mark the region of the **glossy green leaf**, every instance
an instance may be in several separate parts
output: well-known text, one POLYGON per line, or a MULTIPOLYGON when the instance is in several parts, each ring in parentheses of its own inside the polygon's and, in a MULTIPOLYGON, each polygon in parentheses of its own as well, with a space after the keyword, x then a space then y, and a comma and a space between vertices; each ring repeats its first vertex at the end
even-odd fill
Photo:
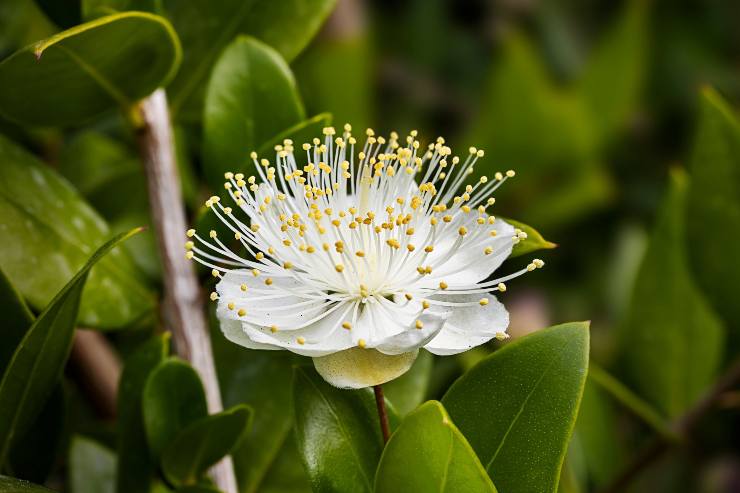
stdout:
POLYGON ((465 436, 499 489, 508 493, 540 493, 556 491, 561 468, 576 418, 588 367, 589 336, 588 323, 579 322, 559 325, 539 331, 509 343, 485 359, 458 379, 443 397, 442 402, 455 423, 465 436))
POLYGON ((71 348, 82 291, 89 272, 93 265, 119 243, 138 232, 134 230, 114 237, 96 251, 82 268, 56 296, 34 322, 16 349, 0 383, 0 464, 4 463, 14 439, 22 434, 38 415, 60 377, 71 348))
POLYGON ((33 321, 33 316, 22 297, 13 286, 0 267, 0 311, 3 317, 3 322, 0 326, 0 375, 2 375, 16 347, 20 342, 33 321))
POLYGON ((247 404, 255 411, 253 424, 244 440, 231 454, 241 493, 263 492, 266 475, 283 449, 293 424, 291 397, 292 368, 299 358, 289 352, 248 350, 225 339, 212 312, 211 317, 211 338, 213 342, 213 351, 225 406, 247 404))
POLYGON ((468 492, 472 493, 495 492, 495 488, 485 469, 463 435, 453 423, 442 405, 436 401, 429 401, 407 416, 397 431, 393 434, 384 451, 379 464, 375 481, 375 492, 380 493, 405 491, 468 492))
POLYGON ((167 16, 172 22, 183 44, 183 65, 168 90, 173 114, 189 120, 199 120, 201 116, 206 85, 215 62, 225 47, 241 34, 251 35, 274 47, 283 58, 290 61, 301 51, 316 33, 337 0, 284 0, 278 3, 271 0, 227 0, 216 3, 206 0, 191 0, 184 3, 178 0, 163 0, 162 5, 167 16))
POLYGON ((369 492, 373 490, 373 479, 382 448, 382 440, 374 400, 368 389, 356 391, 342 390, 332 387, 311 369, 298 367, 295 371, 293 385, 293 399, 297 443, 314 492, 369 492))
POLYGON ((80 25, 18 51, 0 63, 0 87, 8 88, 13 87, 14 91, 0 91, 0 113, 12 120, 31 125, 63 125, 83 122, 116 105, 128 107, 168 81, 177 69, 180 57, 180 49, 177 37, 167 20, 158 16, 141 12, 126 12, 105 17, 80 25))
POLYGON ((701 109, 699 123, 690 162, 691 184, 689 188, 687 226, 689 256, 696 280, 716 310, 726 320, 729 331, 729 353, 737 352, 740 347, 740 305, 734 296, 735 288, 740 281, 740 263, 734 260, 740 248, 740 123, 737 116, 723 99, 713 89, 705 88, 701 94, 701 109), (707 234, 708 230, 718 234, 707 234))
POLYGON ((584 99, 592 120, 602 142, 608 142, 628 123, 628 119, 635 110, 646 74, 646 66, 649 52, 648 45, 648 15, 650 2, 645 0, 629 0, 625 5, 623 11, 602 39, 586 65, 579 88, 579 93, 584 99))
MULTIPOLYGON (((150 226, 148 194, 144 172, 137 154, 121 142, 99 132, 89 131, 81 134, 68 143, 62 150, 59 157, 59 170, 85 198, 108 222, 111 229, 115 232, 128 230, 135 226, 150 226), (127 197, 125 201, 119 199, 123 196, 127 197)), ((134 264, 151 279, 158 279, 161 271, 161 265, 153 233, 135 236, 124 248, 129 252, 134 264)))
POLYGON ((622 328, 622 351, 627 373, 635 389, 665 415, 673 418, 686 410, 712 381, 721 360, 724 328, 694 283, 689 271, 685 242, 685 221, 687 186, 687 176, 678 170, 672 173, 669 189, 659 213, 648 248, 637 276, 628 317, 622 328))
POLYGON ((251 420, 252 410, 244 405, 238 405, 220 413, 212 415, 194 422, 180 432, 164 451, 161 462, 162 471, 167 479, 172 483, 178 485, 187 485, 196 483, 207 470, 211 466, 230 453, 239 443, 246 434, 251 420))
POLYGON ((166 358, 169 351, 169 332, 155 337, 143 344, 127 359, 122 373, 119 386, 117 418, 118 422, 117 450, 118 454, 117 485, 116 491, 120 493, 149 490, 155 470, 155 466, 148 447, 142 412, 142 396, 148 377, 161 362, 166 358))
POLYGON ((0 493, 48 493, 52 491, 41 486, 36 485, 27 481, 22 480, 5 476, 0 476, 0 493))
POLYGON ((521 240, 515 245, 509 258, 513 258, 540 250, 545 249, 552 249, 557 247, 557 244, 556 244, 544 239, 540 233, 530 226, 520 222, 505 218, 504 220, 508 223, 526 233, 527 235, 526 239, 521 240))
POLYGON ((434 358, 428 351, 419 351, 416 361, 412 365, 411 369, 401 376, 383 385, 384 394, 387 400, 391 402, 398 413, 405 415, 412 411, 420 404, 424 401, 429 386, 434 358))
MULTIPOLYGON (((13 284, 33 308, 42 309, 84 263, 89 255, 110 235, 109 228, 96 212, 87 205, 67 182, 20 147, 0 135, 0 232, 14 241, 0 243, 0 266, 13 284), (41 267, 53 265, 53 269, 41 267)), ((154 305, 154 296, 142 282, 130 259, 122 250, 116 249, 93 269, 83 294, 80 312, 80 323, 93 328, 118 328, 129 324, 151 311, 154 305)))
POLYGON ((208 412, 204 389, 198 374, 190 365, 181 360, 171 358, 157 367, 148 378, 142 397, 142 405, 145 428, 151 452, 154 457, 159 457, 165 449, 183 429, 192 423, 207 416, 208 412))
MULTIPOLYGON (((315 138, 320 138, 323 136, 322 131, 324 127, 331 125, 332 119, 332 115, 328 113, 321 113, 280 132, 263 143, 261 145, 257 151, 258 156, 267 158, 273 160, 275 152, 274 145, 283 144, 285 139, 289 139, 293 140, 294 146, 299 146, 306 142, 310 142, 315 138)), ((303 156, 296 156, 297 161, 300 163, 303 156)))
POLYGON ((274 49, 253 38, 240 36, 227 46, 216 62, 207 87, 203 119, 204 134, 203 141, 203 152, 206 176, 213 188, 222 189, 225 171, 254 169, 249 153, 258 150, 263 144, 282 131, 300 122, 306 117, 292 73, 286 63, 274 49))
POLYGON ((71 442, 69 458, 69 483, 70 491, 77 493, 115 493, 116 457, 113 451, 93 440, 82 436, 74 436, 71 442))

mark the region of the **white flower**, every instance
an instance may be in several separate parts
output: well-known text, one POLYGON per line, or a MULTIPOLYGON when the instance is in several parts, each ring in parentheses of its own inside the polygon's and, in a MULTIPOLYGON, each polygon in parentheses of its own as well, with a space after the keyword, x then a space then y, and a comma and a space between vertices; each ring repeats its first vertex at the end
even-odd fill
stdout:
POLYGON ((211 298, 218 301, 217 315, 226 338, 249 349, 284 349, 314 358, 316 368, 330 384, 347 388, 367 387, 393 379, 408 370, 420 347, 440 356, 460 353, 495 338, 507 338, 508 313, 492 292, 506 290, 504 282, 544 264, 538 259, 516 273, 489 280, 525 233, 489 214, 493 192, 515 173, 497 173, 493 179, 482 177, 473 185, 464 185, 482 151, 471 147, 464 161, 452 156, 442 137, 422 150, 414 130, 401 145, 395 133, 387 140, 369 130, 361 152, 348 124, 340 138, 332 127, 324 128, 325 139, 302 145, 308 165, 298 166, 290 139, 276 147, 276 166, 252 153, 258 177, 227 173, 225 187, 235 208, 224 205, 217 196, 205 203, 232 232, 224 243, 214 230, 204 237, 189 229, 186 255, 213 269, 213 275, 220 279, 211 298))

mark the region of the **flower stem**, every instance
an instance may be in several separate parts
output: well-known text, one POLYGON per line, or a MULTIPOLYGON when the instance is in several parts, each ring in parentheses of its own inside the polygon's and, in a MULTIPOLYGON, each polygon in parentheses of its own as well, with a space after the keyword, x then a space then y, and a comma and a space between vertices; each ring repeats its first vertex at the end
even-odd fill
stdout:
POLYGON ((387 410, 386 411, 385 401, 381 384, 373 387, 374 390, 377 408, 379 417, 380 425, 384 443, 387 443, 390 437, 390 431, 387 410))

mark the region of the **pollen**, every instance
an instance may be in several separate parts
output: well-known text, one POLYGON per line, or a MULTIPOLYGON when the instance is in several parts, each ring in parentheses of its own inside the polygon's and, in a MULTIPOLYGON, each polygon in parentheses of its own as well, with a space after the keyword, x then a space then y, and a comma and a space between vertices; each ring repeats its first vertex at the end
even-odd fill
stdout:
POLYGON ((237 311, 237 315, 240 317, 244 317, 246 314, 247 313, 245 309, 241 308, 237 311))
POLYGON ((489 302, 488 298, 482 298, 479 302, 479 303, 481 306, 485 306, 489 304, 489 302))
POLYGON ((422 329, 424 325, 422 321, 420 320, 416 320, 415 325, 416 329, 422 329))

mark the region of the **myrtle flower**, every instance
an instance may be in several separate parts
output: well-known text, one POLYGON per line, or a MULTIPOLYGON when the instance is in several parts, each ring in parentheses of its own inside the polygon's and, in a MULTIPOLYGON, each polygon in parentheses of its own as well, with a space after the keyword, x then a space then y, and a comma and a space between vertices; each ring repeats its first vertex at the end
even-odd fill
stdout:
POLYGON ((312 358, 319 373, 332 385, 344 388, 359 388, 383 383, 407 372, 421 347, 437 355, 452 355, 507 335, 508 312, 492 293, 506 291, 506 281, 544 265, 538 258, 517 272, 494 278, 493 273, 512 252, 512 247, 527 235, 489 212, 495 201, 491 195, 515 172, 497 173, 490 179, 484 176, 468 185, 476 161, 485 154, 472 146, 464 160, 454 156, 441 137, 423 149, 414 130, 403 142, 394 131, 387 140, 369 129, 361 150, 348 124, 340 137, 332 127, 323 128, 324 137, 302 145, 306 165, 299 165, 290 139, 275 147, 276 164, 251 153, 258 177, 226 172, 225 189, 231 200, 228 206, 216 195, 205 203, 231 232, 224 242, 215 230, 203 235, 189 229, 186 255, 209 267, 219 280, 210 298, 218 302, 217 313, 223 333, 230 341, 251 349, 283 349, 312 358))

